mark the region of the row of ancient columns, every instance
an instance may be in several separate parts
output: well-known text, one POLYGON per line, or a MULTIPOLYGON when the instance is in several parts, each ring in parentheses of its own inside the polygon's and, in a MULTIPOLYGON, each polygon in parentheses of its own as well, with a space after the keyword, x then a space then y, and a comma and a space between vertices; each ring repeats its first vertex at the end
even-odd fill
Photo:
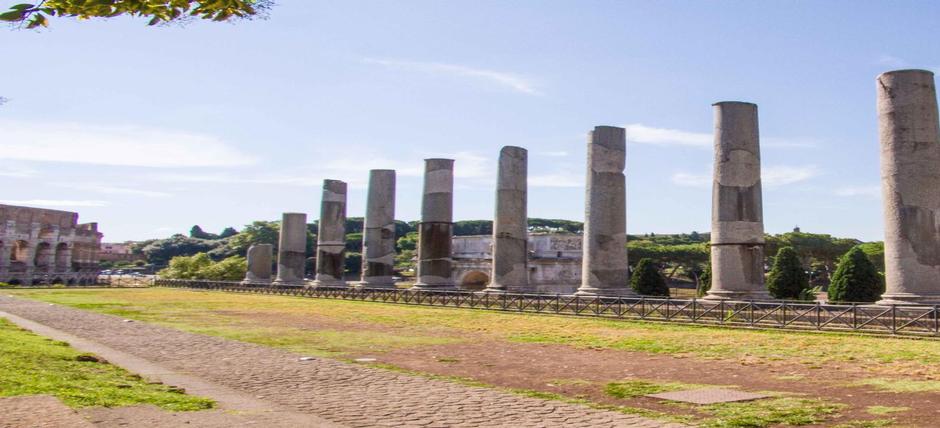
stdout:
MULTIPOLYGON (((878 76, 878 101, 886 232, 885 246, 887 290, 881 303, 940 303, 940 127, 933 73, 919 70, 902 70, 878 76)), ((712 285, 705 299, 770 299, 764 284, 764 242, 758 114, 756 104, 741 102, 721 102, 714 104, 714 160, 711 239, 712 285)), ((599 125, 588 136, 582 279, 577 295, 629 296, 635 293, 629 288, 626 240, 625 129, 599 125)), ((487 292, 528 291, 527 210, 527 150, 509 146, 500 150, 493 232, 493 264, 487 292)), ((453 289, 451 249, 453 230, 453 159, 426 159, 421 220, 419 227, 417 289, 453 289)), ((363 242, 362 276, 356 285, 371 288, 394 287, 395 226, 394 221, 395 171, 371 170, 363 242)), ((316 286, 344 286, 346 183, 325 179, 317 244, 316 286)), ((282 221, 275 285, 304 285, 304 258, 306 243, 306 215, 287 212, 282 221)), ((271 246, 255 245, 249 251, 248 283, 270 280, 271 246)))

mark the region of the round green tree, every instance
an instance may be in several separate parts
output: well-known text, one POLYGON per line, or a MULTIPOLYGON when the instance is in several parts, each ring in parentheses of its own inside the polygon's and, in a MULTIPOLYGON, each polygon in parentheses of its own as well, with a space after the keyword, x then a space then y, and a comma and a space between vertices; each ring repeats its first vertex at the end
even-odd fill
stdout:
POLYGON ((840 258, 838 266, 832 278, 828 291, 828 300, 832 302, 876 302, 884 291, 884 283, 875 266, 866 255, 862 248, 855 246, 840 258))
POLYGON ((635 268, 630 281, 633 289, 638 293, 643 295, 662 296, 669 297, 669 289, 666 284, 665 280, 650 258, 644 258, 639 261, 635 268))
POLYGON ((776 298, 783 299, 798 299, 803 291, 809 287, 808 277, 803 267, 795 250, 790 247, 782 247, 777 252, 772 269, 768 276, 767 287, 770 294, 776 298))

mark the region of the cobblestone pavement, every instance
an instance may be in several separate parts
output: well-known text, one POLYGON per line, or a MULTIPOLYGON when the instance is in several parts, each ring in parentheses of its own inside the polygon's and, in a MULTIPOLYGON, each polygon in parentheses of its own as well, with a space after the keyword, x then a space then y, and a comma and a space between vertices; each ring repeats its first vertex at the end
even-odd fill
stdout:
POLYGON ((56 398, 48 395, 5 397, 0 399, 0 428, 21 428, 25 427, 36 428, 94 428, 91 424, 84 420, 80 415, 56 398))
POLYGON ((654 420, 554 401, 530 398, 481 387, 471 387, 444 381, 434 380, 320 358, 301 362, 300 355, 272 348, 180 331, 140 322, 125 322, 121 318, 27 300, 1 296, 0 311, 4 311, 153 362, 160 365, 253 395, 273 403, 286 406, 348 426, 420 426, 453 427, 491 426, 640 427, 681 427, 654 420))

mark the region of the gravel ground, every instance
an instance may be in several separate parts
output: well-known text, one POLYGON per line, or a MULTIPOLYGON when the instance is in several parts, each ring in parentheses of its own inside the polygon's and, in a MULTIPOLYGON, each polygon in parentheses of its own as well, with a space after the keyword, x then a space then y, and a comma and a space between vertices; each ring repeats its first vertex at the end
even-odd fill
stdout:
POLYGON ((524 397, 500 391, 407 375, 321 358, 301 360, 299 355, 277 349, 180 331, 139 322, 125 322, 120 318, 49 304, 3 296, 0 300, 0 311, 4 311, 153 362, 177 371, 198 377, 269 401, 348 426, 425 426, 458 427, 485 426, 644 427, 681 427, 637 416, 593 409, 583 406, 524 397))

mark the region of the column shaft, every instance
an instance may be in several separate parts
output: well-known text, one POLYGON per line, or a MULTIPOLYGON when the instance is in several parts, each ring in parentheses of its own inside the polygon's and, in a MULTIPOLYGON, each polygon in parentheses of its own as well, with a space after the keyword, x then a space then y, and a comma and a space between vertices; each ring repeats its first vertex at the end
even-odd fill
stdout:
POLYGON ((493 251, 491 281, 486 291, 509 291, 518 292, 527 291, 528 286, 527 185, 527 150, 519 147, 506 146, 500 151, 497 184, 495 217, 493 228, 493 251))
POLYGON ((395 212, 395 192, 396 178, 394 170, 371 170, 370 174, 363 239, 361 278, 359 286, 371 288, 395 288, 395 283, 393 278, 394 272, 396 235, 394 218, 395 212))
POLYGON ((882 297, 881 304, 921 303, 940 304, 940 134, 936 93, 933 73, 922 70, 902 70, 881 74, 877 79, 877 103, 881 152, 881 166, 885 227, 885 247, 886 291, 882 297))
POLYGON ((268 283, 271 281, 272 267, 272 244, 256 244, 249 247, 247 254, 247 268, 246 276, 243 282, 247 284, 258 283, 268 283))
POLYGON ((628 296, 635 295, 628 283, 628 257, 626 245, 626 188, 624 171, 626 158, 625 131, 622 127, 597 126, 588 136, 585 218, 583 238, 582 282, 576 294, 585 295, 616 296, 628 296))
POLYGON ((284 213, 282 217, 278 248, 277 275, 275 285, 303 285, 305 269, 307 231, 306 226, 306 214, 300 213, 284 213))
POLYGON ((345 270, 345 228, 346 216, 347 184, 340 180, 324 180, 321 207, 320 219, 318 227, 317 242, 316 275, 315 286, 345 286, 344 274, 345 270))
POLYGON ((453 169, 454 161, 450 159, 426 159, 425 164, 424 184, 422 206, 422 217, 419 229, 417 280, 415 287, 421 289, 446 289, 455 287, 452 277, 453 262, 451 256, 453 228, 453 169))
POLYGON ((763 254, 764 238, 758 121, 758 113, 756 104, 740 102, 720 102, 714 104, 715 124, 714 167, 711 243, 712 285, 705 299, 771 299, 764 285, 764 259, 763 254))

